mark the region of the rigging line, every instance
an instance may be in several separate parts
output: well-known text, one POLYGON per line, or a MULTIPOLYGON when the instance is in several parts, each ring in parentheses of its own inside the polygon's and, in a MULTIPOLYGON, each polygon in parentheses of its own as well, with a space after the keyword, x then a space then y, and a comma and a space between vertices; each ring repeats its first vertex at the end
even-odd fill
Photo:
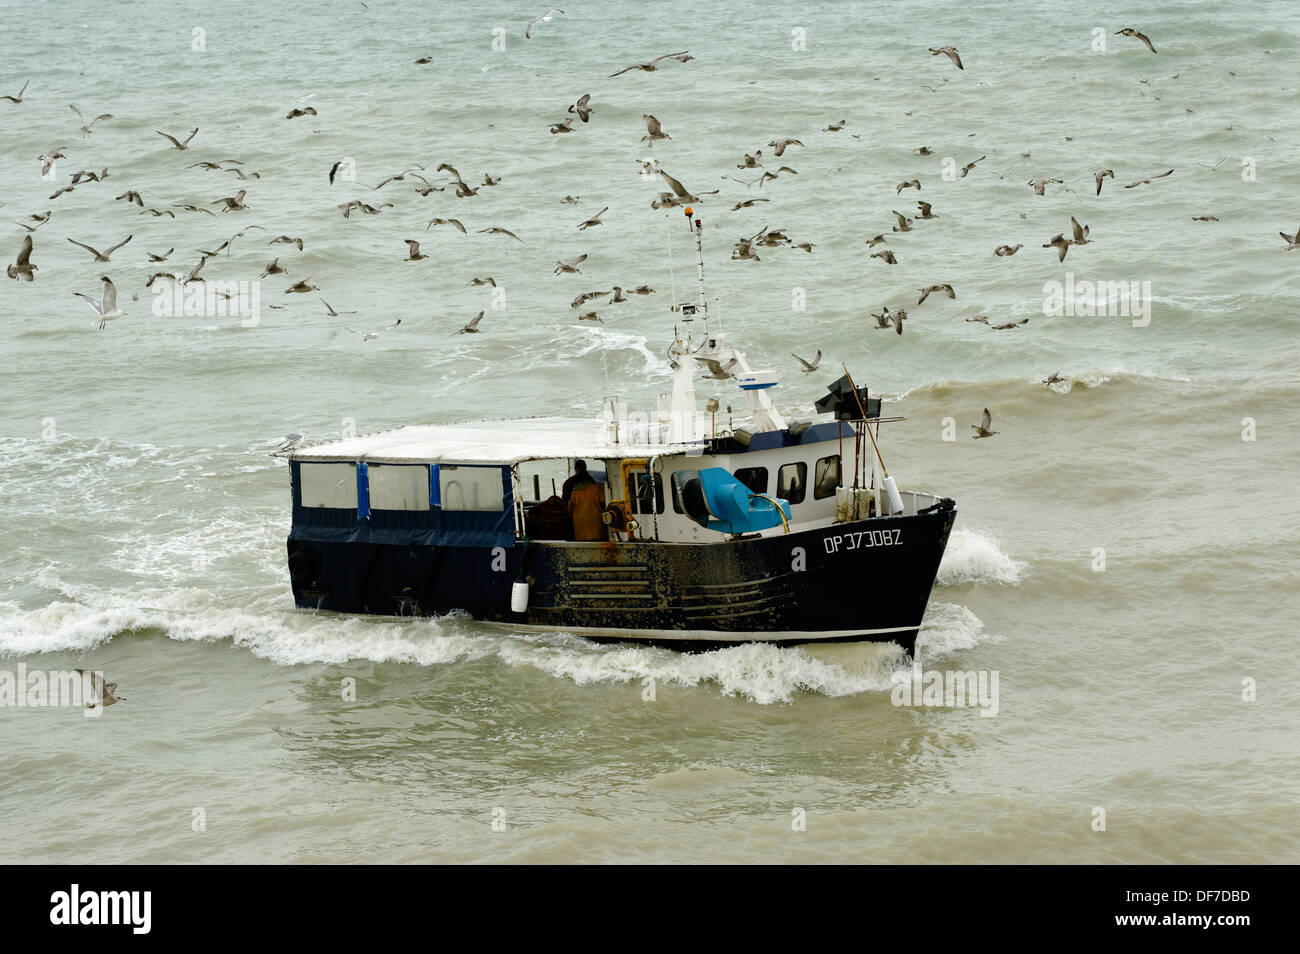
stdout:
POLYGON ((663 218, 667 236, 667 247, 670 269, 671 301, 671 310, 676 313, 676 296, 675 273, 672 249, 672 244, 671 227, 669 223, 670 214, 665 212, 663 218))

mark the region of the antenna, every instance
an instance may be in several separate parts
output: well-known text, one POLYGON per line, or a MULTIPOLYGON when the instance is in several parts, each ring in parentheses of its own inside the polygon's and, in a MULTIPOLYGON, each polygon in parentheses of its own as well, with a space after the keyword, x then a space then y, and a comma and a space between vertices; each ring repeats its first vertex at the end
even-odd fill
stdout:
POLYGON ((710 335, 708 323, 709 315, 704 276, 704 264, 702 246, 702 224, 700 218, 693 218, 694 209, 688 205, 684 210, 686 218, 695 238, 697 253, 697 264, 699 288, 699 297, 698 308, 702 310, 704 321, 704 337, 706 341, 710 340, 710 335))

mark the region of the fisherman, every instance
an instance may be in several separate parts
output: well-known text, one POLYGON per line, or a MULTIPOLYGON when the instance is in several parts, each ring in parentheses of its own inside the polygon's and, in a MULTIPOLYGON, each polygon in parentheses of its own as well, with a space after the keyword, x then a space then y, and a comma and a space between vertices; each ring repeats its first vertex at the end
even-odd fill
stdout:
POLYGON ((579 459, 574 462, 575 473, 563 485, 562 494, 573 523, 573 541, 602 541, 608 538, 602 517, 605 507, 604 488, 589 475, 585 461, 579 459))

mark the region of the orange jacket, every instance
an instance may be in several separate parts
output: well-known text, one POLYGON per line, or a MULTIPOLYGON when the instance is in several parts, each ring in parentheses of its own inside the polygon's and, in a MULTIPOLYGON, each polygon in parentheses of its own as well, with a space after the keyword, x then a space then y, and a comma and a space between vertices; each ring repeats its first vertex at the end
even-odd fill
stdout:
POLYGON ((601 518, 605 505, 604 489, 601 485, 591 480, 573 487, 566 507, 573 520, 574 541, 595 541, 607 539, 606 528, 601 518))

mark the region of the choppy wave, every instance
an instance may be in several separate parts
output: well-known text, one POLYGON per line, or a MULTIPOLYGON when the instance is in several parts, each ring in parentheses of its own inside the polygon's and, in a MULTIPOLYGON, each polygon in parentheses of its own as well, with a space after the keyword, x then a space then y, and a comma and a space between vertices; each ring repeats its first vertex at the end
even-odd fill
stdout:
POLYGON ((950 586, 985 582, 1012 585, 1020 584, 1027 567, 1026 563, 1012 557, 1004 551, 996 538, 986 531, 957 528, 952 531, 937 577, 937 586, 950 586))

